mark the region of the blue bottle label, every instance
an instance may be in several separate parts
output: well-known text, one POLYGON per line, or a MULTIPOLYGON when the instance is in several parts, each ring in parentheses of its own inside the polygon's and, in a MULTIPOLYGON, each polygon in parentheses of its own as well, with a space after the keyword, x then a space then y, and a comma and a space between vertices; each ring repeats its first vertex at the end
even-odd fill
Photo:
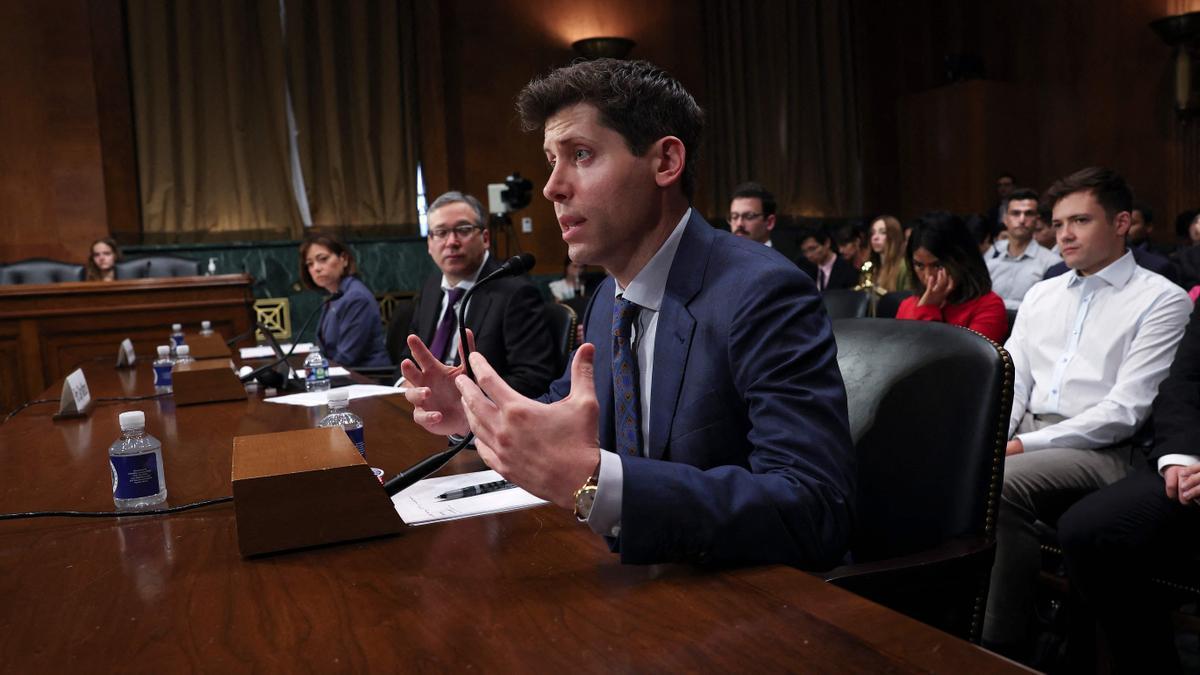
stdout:
POLYGON ((360 427, 356 429, 347 429, 346 432, 348 436, 363 457, 365 458, 365 450, 364 427, 360 427))
POLYGON ((166 364, 162 365, 153 365, 154 375, 154 385, 157 387, 165 387, 172 386, 172 364, 166 364))
POLYGON ((322 366, 320 367, 313 367, 308 370, 306 379, 311 382, 322 381, 327 379, 327 369, 322 366))
POLYGON ((114 497, 120 499, 136 499, 156 495, 160 490, 158 475, 157 453, 149 452, 136 455, 110 456, 114 497))
POLYGON ((184 336, 181 332, 181 334, 172 334, 171 338, 176 346, 182 345, 186 342, 184 336))

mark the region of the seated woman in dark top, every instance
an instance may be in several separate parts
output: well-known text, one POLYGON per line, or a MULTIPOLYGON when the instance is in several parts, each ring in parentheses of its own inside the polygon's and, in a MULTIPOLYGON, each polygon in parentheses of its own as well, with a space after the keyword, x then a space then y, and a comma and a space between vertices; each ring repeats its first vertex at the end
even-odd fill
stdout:
POLYGON ((116 279, 116 263, 122 259, 120 251, 115 241, 110 236, 96 240, 92 243, 88 260, 86 264, 86 281, 112 281, 116 279))
POLYGON ((1007 315, 1002 299, 991 290, 991 278, 977 244, 960 218, 945 212, 931 212, 920 218, 908 242, 907 260, 916 294, 903 300, 895 318, 936 321, 967 327, 997 342, 1003 342, 1008 331, 1007 315))
POLYGON ((303 241, 299 250, 301 280, 306 287, 312 289, 322 288, 331 294, 342 293, 341 297, 323 304, 317 330, 317 337, 325 356, 333 362, 348 367, 374 367, 391 365, 385 349, 382 320, 378 305, 371 291, 357 276, 357 268, 352 252, 334 237, 324 234, 312 234, 303 241))

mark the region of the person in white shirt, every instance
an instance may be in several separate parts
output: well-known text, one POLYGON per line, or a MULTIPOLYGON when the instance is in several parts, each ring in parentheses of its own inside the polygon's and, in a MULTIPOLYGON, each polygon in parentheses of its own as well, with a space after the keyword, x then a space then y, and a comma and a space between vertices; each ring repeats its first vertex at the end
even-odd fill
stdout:
POLYGON ((1034 581, 1040 565, 1039 522, 1054 523, 1067 507, 1088 493, 1124 478, 1132 470, 1130 439, 1147 418, 1160 382, 1166 376, 1191 310, 1190 299, 1178 286, 1138 266, 1125 246, 1133 193, 1119 175, 1109 169, 1087 168, 1055 182, 1043 199, 1053 207, 1053 223, 1062 255, 1071 272, 1037 284, 1026 295, 1006 347, 1012 357, 1015 373, 1004 482, 997 526, 997 550, 983 633, 984 645, 1016 658, 1024 657, 1034 581))
POLYGON ((1042 279, 1047 269, 1058 262, 1059 258, 1033 240, 1034 228, 1038 220, 1038 195, 1031 190, 1022 188, 1012 192, 1004 205, 1003 225, 1008 238, 996 241, 991 251, 985 254, 985 261, 991 274, 993 291, 1002 297, 1008 310, 1019 309, 1028 290, 1042 279))
POLYGON ((730 211, 728 220, 731 232, 736 235, 750 238, 769 247, 773 247, 770 235, 776 223, 776 201, 774 195, 759 183, 747 182, 739 185, 735 188, 731 200, 730 211))
POLYGON ((564 261, 564 278, 549 282, 549 289, 556 301, 561 303, 583 296, 585 291, 585 286, 582 276, 586 268, 585 264, 573 262, 568 256, 564 261))

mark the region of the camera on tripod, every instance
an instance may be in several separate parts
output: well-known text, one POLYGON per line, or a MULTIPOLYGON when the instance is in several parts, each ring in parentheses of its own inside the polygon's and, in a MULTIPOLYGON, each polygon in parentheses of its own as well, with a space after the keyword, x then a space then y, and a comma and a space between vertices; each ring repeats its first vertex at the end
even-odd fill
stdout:
POLYGON ((488 184, 489 213, 498 216, 504 216, 510 212, 522 209, 529 205, 532 197, 532 184, 528 179, 522 178, 518 172, 514 172, 501 183, 488 184))

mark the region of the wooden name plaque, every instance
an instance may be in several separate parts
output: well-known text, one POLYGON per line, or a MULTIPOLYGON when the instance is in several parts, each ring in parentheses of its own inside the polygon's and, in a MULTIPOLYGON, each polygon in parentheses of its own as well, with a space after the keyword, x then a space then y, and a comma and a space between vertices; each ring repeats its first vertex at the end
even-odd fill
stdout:
POLYGON ((220 401, 243 400, 247 398, 244 384, 240 381, 229 360, 207 360, 176 364, 172 370, 173 398, 177 406, 220 401))
POLYGON ((199 360, 221 358, 229 359, 231 352, 224 339, 217 333, 212 335, 189 334, 185 336, 185 342, 188 346, 192 357, 199 360))
POLYGON ((345 432, 339 428, 316 428, 274 433, 235 437, 233 441, 232 480, 239 549, 243 556, 248 556, 397 533, 403 528, 403 523, 382 487, 345 432))

